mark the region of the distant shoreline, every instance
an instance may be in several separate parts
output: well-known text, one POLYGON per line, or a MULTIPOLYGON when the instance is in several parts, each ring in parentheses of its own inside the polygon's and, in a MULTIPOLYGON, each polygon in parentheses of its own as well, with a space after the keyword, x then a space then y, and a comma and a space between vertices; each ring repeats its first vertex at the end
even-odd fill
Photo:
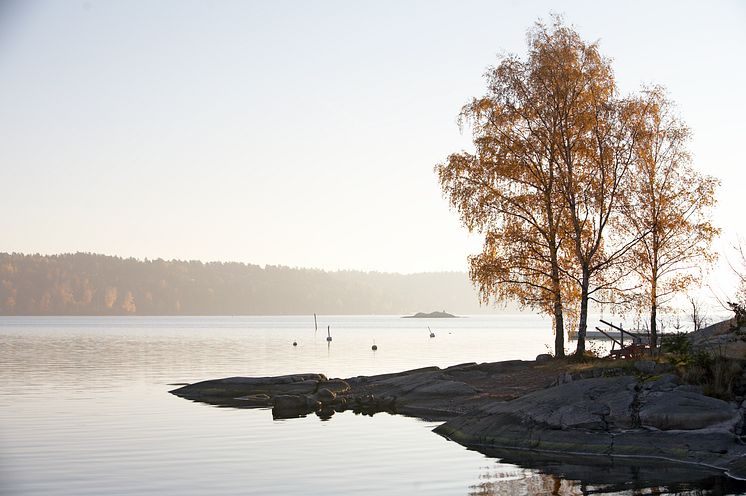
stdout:
MULTIPOLYGON (((206 318, 212 317, 219 318, 275 317, 310 317, 311 322, 313 322, 313 314, 301 313, 286 314, 274 313, 268 313, 266 314, 153 314, 0 314, 0 318, 90 318, 105 318, 109 317, 120 318, 206 318)), ((398 313, 375 314, 373 313, 331 313, 322 315, 325 317, 377 317, 406 318, 439 318, 437 317, 416 317, 412 315, 403 316, 398 313)), ((473 313, 461 315, 455 315, 449 318, 461 319, 471 317, 497 317, 509 315, 530 315, 541 316, 541 313, 517 312, 497 312, 495 313, 473 313)), ((322 314, 318 314, 320 319, 322 314)))
MULTIPOLYGON (((128 259, 87 253, 52 255, 29 255, 0 252, 0 315, 197 315, 352 314, 404 314, 422 309, 448 308, 465 314, 480 313, 485 309, 467 274, 463 272, 433 272, 405 274, 353 271, 326 271, 307 268, 224 262, 128 259)), ((518 310, 518 305, 510 304, 509 309, 518 310)))

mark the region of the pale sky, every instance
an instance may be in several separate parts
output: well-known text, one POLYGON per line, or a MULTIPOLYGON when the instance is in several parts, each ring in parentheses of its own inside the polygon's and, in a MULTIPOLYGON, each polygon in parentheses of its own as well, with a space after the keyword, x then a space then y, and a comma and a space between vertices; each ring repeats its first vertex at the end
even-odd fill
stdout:
POLYGON ((664 84, 695 135, 691 147, 698 168, 723 180, 715 220, 723 229, 723 246, 746 234, 746 160, 743 148, 746 137, 746 2, 657 2, 338 1, 4 1, 0 9, 0 233, 0 252, 51 253, 83 251, 123 256, 233 261, 322 268, 409 272, 466 269, 466 255, 479 251, 480 239, 468 235, 442 197, 432 167, 451 153, 469 147, 469 135, 461 135, 455 120, 461 105, 484 92, 483 72, 502 52, 525 54, 525 33, 535 20, 560 12, 588 40, 600 40, 602 53, 613 58, 616 75, 624 93, 647 83, 664 84))

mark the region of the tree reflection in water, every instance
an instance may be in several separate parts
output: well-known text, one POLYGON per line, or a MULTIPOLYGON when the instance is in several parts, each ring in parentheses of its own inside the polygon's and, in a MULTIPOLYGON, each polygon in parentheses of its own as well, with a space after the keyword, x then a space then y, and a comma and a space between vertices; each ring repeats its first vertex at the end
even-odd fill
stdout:
POLYGON ((524 495, 580 495, 584 494, 577 481, 563 480, 559 476, 537 472, 527 469, 523 469, 507 471, 499 469, 495 470, 484 466, 485 471, 479 476, 480 482, 469 487, 469 496, 501 496, 524 495))
POLYGON ((484 466, 476 484, 469 486, 469 496, 553 495, 703 495, 746 494, 746 483, 724 476, 721 472, 699 467, 658 460, 639 460, 605 457, 572 456, 563 458, 539 453, 487 449, 481 451, 488 456, 501 459, 493 465, 484 466))

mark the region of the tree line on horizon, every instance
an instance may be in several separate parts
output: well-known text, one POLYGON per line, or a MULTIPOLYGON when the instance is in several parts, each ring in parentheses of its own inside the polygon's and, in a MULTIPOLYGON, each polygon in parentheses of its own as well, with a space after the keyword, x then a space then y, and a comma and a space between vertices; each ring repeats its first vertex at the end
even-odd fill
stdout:
POLYGON ((647 86, 629 95, 620 94, 610 60, 601 54, 597 43, 588 43, 556 16, 550 26, 538 21, 528 32, 528 57, 508 56, 486 71, 487 92, 464 105, 458 123, 472 131, 474 151, 455 153, 435 167, 443 193, 469 230, 484 235, 483 252, 470 257, 470 274, 484 301, 514 301, 552 316, 555 333, 555 356, 563 356, 568 321, 577 328, 577 356, 584 356, 589 304, 611 305, 628 310, 634 308, 646 312, 652 347, 658 343, 658 312, 677 294, 700 282, 703 270, 716 258, 709 248, 719 231, 710 221, 718 181, 695 170, 687 147, 691 133, 661 86, 647 86))
POLYGON ((455 313, 484 313, 491 310, 480 305, 477 294, 466 273, 444 272, 407 274, 349 271, 330 272, 321 270, 224 262, 141 260, 86 253, 51 255, 33 255, 0 253, 0 315, 230 315, 335 314, 402 314, 420 311, 446 310, 455 313))

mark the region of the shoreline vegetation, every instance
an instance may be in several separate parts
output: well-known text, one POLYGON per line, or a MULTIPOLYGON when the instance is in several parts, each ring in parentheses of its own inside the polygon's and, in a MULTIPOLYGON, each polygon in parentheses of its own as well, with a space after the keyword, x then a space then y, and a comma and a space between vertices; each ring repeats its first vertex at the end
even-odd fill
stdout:
POLYGON ((338 379, 310 373, 271 377, 235 377, 198 382, 174 389, 171 393, 182 398, 224 407, 247 408, 272 408, 273 419, 286 419, 315 414, 325 420, 337 413, 349 410, 368 415, 384 412, 443 422, 433 432, 478 451, 503 450, 517 460, 541 454, 561 461, 578 455, 673 461, 718 470, 735 479, 746 479, 746 447, 741 440, 746 431, 744 416, 746 412, 746 363, 729 355, 742 356, 745 343, 741 337, 746 327, 735 327, 735 321, 727 321, 684 336, 686 344, 669 342, 670 350, 655 359, 625 360, 589 358, 584 361, 540 355, 533 361, 512 360, 492 363, 466 363, 444 368, 428 367, 396 373, 338 379))
POLYGON ((424 308, 448 308, 461 314, 525 313, 518 305, 487 307, 480 305, 476 291, 465 272, 438 272, 407 274, 353 271, 329 271, 281 266, 266 266, 229 262, 212 262, 124 258, 87 253, 51 255, 35 255, 0 253, 0 315, 14 316, 109 315, 175 316, 270 315, 310 315, 314 313, 332 315, 402 315, 424 308))

